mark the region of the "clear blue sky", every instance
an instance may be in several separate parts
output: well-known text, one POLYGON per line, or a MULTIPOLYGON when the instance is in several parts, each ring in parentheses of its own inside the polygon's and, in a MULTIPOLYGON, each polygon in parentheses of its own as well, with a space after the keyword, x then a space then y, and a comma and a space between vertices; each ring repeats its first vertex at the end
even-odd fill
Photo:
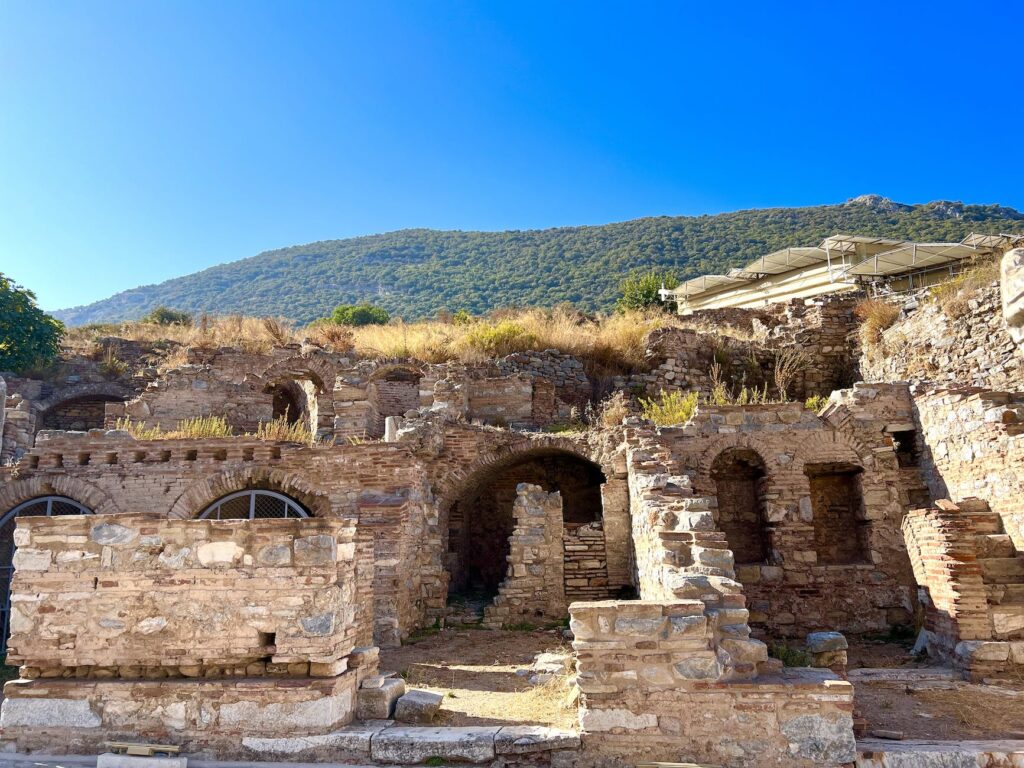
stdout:
POLYGON ((603 223, 649 215, 710 213, 752 207, 822 204, 874 192, 905 202, 950 199, 1024 207, 1024 64, 1019 41, 1024 4, 1016 2, 606 3, 596 2, 322 2, 61 2, 0 0, 0 270, 36 291, 45 309, 62 308, 280 246, 410 227, 497 229, 603 223))

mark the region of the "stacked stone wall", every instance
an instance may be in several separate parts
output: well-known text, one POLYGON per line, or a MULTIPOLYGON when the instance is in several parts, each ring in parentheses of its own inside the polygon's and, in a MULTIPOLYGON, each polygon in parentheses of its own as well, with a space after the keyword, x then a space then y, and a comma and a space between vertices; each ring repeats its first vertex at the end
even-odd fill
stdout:
POLYGON ((485 608, 483 625, 495 628, 533 621, 557 621, 565 615, 567 606, 564 582, 562 499, 559 493, 547 493, 539 486, 522 483, 517 486, 513 508, 514 528, 510 538, 507 573, 492 604, 485 608))
POLYGON ((772 636, 801 637, 812 631, 829 630, 856 632, 881 631, 896 623, 909 623, 913 609, 913 579, 900 528, 904 511, 900 471, 891 440, 874 424, 849 423, 841 432, 798 403, 758 406, 701 407, 691 423, 683 429, 662 429, 657 437, 670 473, 683 477, 696 495, 715 499, 711 514, 716 529, 720 522, 721 493, 729 493, 729 483, 720 489, 713 472, 716 459, 730 451, 747 451, 760 458, 765 476, 759 480, 761 532, 768 551, 763 562, 736 564, 735 574, 744 587, 753 624, 758 631, 772 636), (824 473, 852 483, 856 496, 846 507, 843 534, 834 526, 833 509, 813 494, 812 479, 824 473), (835 556, 839 542, 845 557, 835 556))
POLYGON ((796 670, 747 682, 719 682, 707 673, 716 659, 707 646, 708 621, 700 600, 573 603, 572 608, 573 645, 577 655, 577 678, 582 696, 580 720, 586 752, 635 764, 639 762, 688 760, 724 766, 837 766, 853 762, 855 751, 852 721, 852 686, 826 670, 796 670))
POLYGON ((1024 395, 969 389, 927 390, 914 395, 914 405, 923 440, 922 471, 934 499, 948 498, 956 502, 969 497, 984 498, 1000 517, 1017 550, 1024 551, 1024 395))
POLYGON ((976 292, 975 296, 951 311, 923 296, 911 300, 903 316, 882 333, 881 345, 865 350, 859 361, 866 381, 902 381, 975 386, 993 390, 1007 389, 1018 391, 1024 388, 1024 349, 1013 342, 1002 315, 999 283, 994 283, 976 292))
POLYGON ((17 527, 8 661, 25 666, 24 677, 55 676, 145 678, 219 676, 259 676, 263 674, 333 676, 345 670, 345 660, 361 635, 357 621, 370 619, 357 610, 356 535, 354 521, 337 519, 282 519, 249 521, 171 520, 132 514, 20 518, 17 527))
POLYGON ((50 494, 67 495, 98 513, 127 513, 145 510, 159 517, 194 518, 213 502, 234 491, 260 487, 293 496, 316 517, 341 518, 359 521, 360 567, 375 572, 377 601, 368 581, 361 603, 375 608, 375 631, 380 642, 392 644, 424 621, 427 613, 442 608, 447 582, 442 563, 438 518, 423 466, 403 445, 379 443, 312 447, 242 438, 137 441, 129 437, 45 432, 20 465, 18 478, 0 489, 0 514, 33 497, 50 494))
POLYGON ((629 583, 628 580, 619 580, 614 586, 609 581, 605 534, 602 523, 566 525, 563 536, 565 592, 567 602, 601 600, 615 597, 622 587, 629 583))

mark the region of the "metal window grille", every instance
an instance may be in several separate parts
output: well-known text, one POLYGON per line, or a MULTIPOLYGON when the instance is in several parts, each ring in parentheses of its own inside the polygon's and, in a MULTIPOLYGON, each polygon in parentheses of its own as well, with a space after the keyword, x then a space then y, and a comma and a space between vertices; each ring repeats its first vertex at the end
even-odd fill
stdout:
POLYGON ((202 519, 229 520, 246 520, 274 518, 307 518, 311 514, 296 501, 283 494, 266 490, 246 490, 233 493, 223 497, 206 508, 198 517, 202 519))
POLYGON ((0 654, 6 655, 9 629, 11 602, 10 588, 14 570, 13 559, 15 551, 14 534, 17 516, 44 516, 86 514, 92 514, 92 510, 70 498, 58 496, 45 496, 35 498, 22 503, 12 509, 0 518, 0 596, 3 600, 0 604, 0 654))

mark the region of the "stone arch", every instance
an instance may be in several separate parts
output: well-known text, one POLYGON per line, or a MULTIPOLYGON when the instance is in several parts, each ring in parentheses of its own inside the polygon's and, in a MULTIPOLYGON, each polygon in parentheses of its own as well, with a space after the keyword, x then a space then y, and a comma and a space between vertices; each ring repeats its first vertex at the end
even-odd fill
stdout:
POLYGON ((778 456, 785 454, 792 460, 793 468, 802 471, 803 464, 826 461, 845 461, 857 463, 866 470, 874 465, 873 453, 860 441, 829 429, 802 434, 799 442, 780 451, 777 447, 770 450, 775 433, 738 433, 723 435, 709 444, 700 455, 697 468, 702 476, 709 476, 714 459, 726 449, 741 448, 757 452, 765 461, 771 475, 771 468, 779 465, 778 456))
POLYGON ((89 508, 96 514, 113 514, 121 512, 109 494, 98 486, 75 477, 64 475, 39 475, 32 477, 14 481, 0 488, 0 514, 4 514, 19 504, 37 497, 50 495, 67 497, 89 508))
POLYGON ((524 483, 539 486, 549 492, 557 491, 561 494, 562 517, 555 535, 561 552, 562 528, 574 530, 583 525, 601 525, 603 503, 602 487, 607 478, 600 465, 580 452, 577 445, 559 441, 531 441, 528 445, 508 446, 479 459, 460 473, 460 479, 452 482, 441 501, 441 523, 452 592, 487 599, 496 592, 507 576, 511 537, 516 525, 513 509, 518 487, 524 483))
POLYGON ((553 435, 549 436, 515 439, 501 444, 486 452, 482 452, 472 461, 466 464, 455 464, 444 468, 443 476, 437 479, 433 485, 434 495, 438 500, 439 509, 444 512, 458 496, 464 493, 477 475, 503 464, 513 463, 520 458, 527 458, 532 454, 547 452, 563 452, 597 465, 608 478, 614 474, 614 470, 597 450, 570 438, 553 435))
POLYGON ((286 415, 286 409, 296 409, 301 413, 288 416, 288 421, 295 422, 301 420, 306 422, 312 432, 320 438, 333 433, 335 412, 332 394, 337 373, 337 366, 321 352, 303 355, 295 355, 276 362, 256 376, 246 376, 246 381, 274 397, 273 405, 275 418, 286 415), (309 382, 305 387, 302 382, 309 382))
POLYGON ((248 489, 261 488, 276 491, 296 499, 315 517, 332 517, 331 501, 326 494, 297 474, 278 469, 262 467, 247 467, 243 469, 225 471, 194 483, 175 500, 168 514, 168 518, 187 519, 194 518, 216 501, 234 492, 248 489))

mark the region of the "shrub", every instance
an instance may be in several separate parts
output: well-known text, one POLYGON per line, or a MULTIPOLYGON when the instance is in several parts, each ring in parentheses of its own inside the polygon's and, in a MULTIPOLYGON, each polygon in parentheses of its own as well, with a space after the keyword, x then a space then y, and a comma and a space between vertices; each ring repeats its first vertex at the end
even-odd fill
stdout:
POLYGON ((23 371, 31 367, 44 368, 57 358, 64 330, 63 324, 45 313, 37 305, 34 293, 16 284, 0 273, 0 370, 23 371))
POLYGON ((639 401, 644 419, 648 419, 659 425, 677 425, 684 424, 690 421, 696 411, 698 400, 698 392, 683 393, 678 391, 668 392, 662 390, 656 399, 639 398, 639 401))
POLYGON ((366 303, 354 305, 341 304, 335 307, 330 317, 331 321, 340 325, 359 327, 369 325, 386 325, 390 319, 390 315, 385 309, 366 303))
POLYGON ((480 324, 470 327, 463 338, 463 344, 469 349, 483 354, 490 357, 501 357, 517 352, 526 351, 537 346, 538 339, 536 335, 527 330, 524 326, 512 320, 502 320, 493 324, 480 324))
POLYGON ((806 667, 810 666, 811 659, 810 655, 807 651, 790 647, 782 643, 775 643, 769 646, 769 655, 782 661, 784 667, 806 667))
POLYGON ((270 441, 280 441, 301 443, 311 445, 317 441, 309 425, 301 422, 289 423, 286 417, 279 417, 269 422, 259 422, 254 436, 261 440, 270 441))
POLYGON ((968 301, 981 289, 986 287, 999 279, 999 260, 987 259, 973 262, 952 279, 934 286, 930 291, 930 298, 946 316, 953 319, 965 315, 969 310, 968 301))
POLYGON ((599 426, 612 427, 620 425, 624 419, 630 415, 630 410, 628 400, 623 392, 617 391, 601 404, 597 419, 599 426))
POLYGON ((878 346, 882 339, 882 332, 893 325, 900 315, 900 308, 889 302, 879 299, 872 299, 860 301, 854 309, 854 314, 861 322, 860 334, 863 345, 869 348, 878 346))
POLYGON ((787 346, 777 351, 775 356, 773 376, 775 385, 781 402, 788 402, 789 389, 797 377, 808 365, 808 360, 805 353, 787 346))
POLYGON ((635 271, 623 280, 620 285, 621 296, 616 303, 616 310, 620 312, 633 311, 642 311, 658 307, 667 307, 658 292, 662 288, 672 289, 678 286, 678 279, 671 272, 656 270, 651 270, 646 272, 635 271))
POLYGON ((816 394, 807 398, 804 404, 806 408, 815 412, 819 412, 829 403, 829 397, 818 394, 816 394))
POLYGON ((192 317, 190 313, 172 309, 162 306, 158 306, 142 317, 140 322, 145 323, 161 325, 178 325, 187 327, 192 325, 192 317))

